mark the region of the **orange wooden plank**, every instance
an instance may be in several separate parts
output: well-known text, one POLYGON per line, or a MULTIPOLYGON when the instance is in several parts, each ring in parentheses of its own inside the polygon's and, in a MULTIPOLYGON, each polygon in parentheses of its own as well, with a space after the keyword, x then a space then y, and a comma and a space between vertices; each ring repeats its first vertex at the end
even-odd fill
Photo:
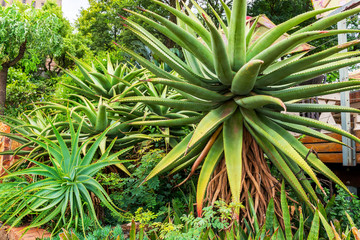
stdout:
POLYGON ((315 143, 311 144, 304 144, 307 148, 312 149, 318 153, 329 153, 338 152, 342 152, 342 145, 334 143, 315 143))
MULTIPOLYGON (((342 145, 335 143, 328 143, 324 142, 326 143, 318 143, 308 144, 304 144, 307 148, 312 149, 317 152, 320 153, 329 153, 338 152, 342 152, 342 145)), ((358 143, 356 146, 356 151, 359 152, 360 152, 360 146, 358 143)))
MULTIPOLYGON (((308 136, 305 136, 305 137, 301 139, 301 142, 305 144, 308 143, 316 143, 327 142, 327 141, 320 139, 308 136)), ((331 134, 325 134, 332 137, 336 139, 341 141, 342 137, 341 135, 333 133, 329 133, 331 134)))
MULTIPOLYGON (((319 153, 318 155, 320 160, 325 163, 342 163, 343 161, 342 157, 342 153, 319 153)), ((360 155, 358 152, 357 157, 357 163, 360 163, 360 155)))

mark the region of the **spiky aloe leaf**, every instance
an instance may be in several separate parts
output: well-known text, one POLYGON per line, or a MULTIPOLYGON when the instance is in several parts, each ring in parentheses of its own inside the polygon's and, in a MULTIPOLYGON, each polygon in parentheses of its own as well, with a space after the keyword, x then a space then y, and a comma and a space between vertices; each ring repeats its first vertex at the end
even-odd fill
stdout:
POLYGON ((260 108, 266 105, 274 105, 278 106, 284 110, 286 110, 286 106, 285 105, 279 98, 275 98, 270 96, 264 95, 255 95, 257 96, 253 96, 241 98, 237 98, 235 101, 238 105, 244 108, 249 109, 255 109, 260 108))
POLYGON ((204 18, 207 25, 210 30, 212 38, 212 42, 211 40, 212 46, 213 55, 215 66, 215 71, 220 81, 225 85, 231 85, 232 79, 233 79, 233 75, 228 55, 226 49, 226 47, 221 34, 213 24, 207 19, 205 15, 203 15, 203 19, 204 18))
MULTIPOLYGON (((294 27, 307 20, 319 14, 336 9, 334 8, 328 8, 324 9, 316 10, 304 13, 293 18, 271 29, 257 40, 251 47, 248 52, 248 58, 250 59, 270 46, 280 37, 294 27)), ((319 28, 319 30, 321 29, 323 28, 319 28)))
POLYGON ((242 162, 240 156, 242 156, 243 130, 243 117, 238 109, 231 117, 224 122, 223 132, 224 146, 224 151, 228 177, 229 183, 231 189, 233 202, 239 203, 241 190, 242 166, 242 162))
POLYGON ((264 61, 260 60, 252 60, 245 64, 236 74, 234 78, 233 82, 231 86, 231 90, 234 94, 241 95, 245 95, 249 93, 254 87, 255 83, 261 67, 264 63, 264 61))
POLYGON ((197 213, 199 217, 202 216, 202 209, 204 197, 208 183, 213 172, 215 168, 222 156, 224 151, 223 140, 223 136, 220 134, 212 147, 206 157, 200 173, 199 179, 197 187, 197 192, 196 196, 197 202, 197 213))
POLYGON ((208 113, 199 124, 194 133, 188 145, 190 147, 191 147, 195 144, 201 139, 208 135, 210 133, 214 131, 221 124, 233 115, 234 112, 236 111, 237 107, 235 103, 231 101, 230 101, 216 109, 213 110, 208 113))
POLYGON ((277 70, 272 72, 261 78, 257 80, 256 85, 257 87, 272 85, 275 83, 279 82, 286 77, 297 72, 308 68, 312 64, 316 62, 334 54, 350 47, 351 46, 359 44, 360 40, 354 40, 354 41, 340 45, 306 57, 299 59, 301 60, 294 61, 277 70))
POLYGON ((234 71, 238 71, 246 62, 246 23, 247 5, 246 0, 238 0, 233 2, 233 9, 231 15, 230 25, 229 29, 228 46, 228 51, 232 68, 234 71))

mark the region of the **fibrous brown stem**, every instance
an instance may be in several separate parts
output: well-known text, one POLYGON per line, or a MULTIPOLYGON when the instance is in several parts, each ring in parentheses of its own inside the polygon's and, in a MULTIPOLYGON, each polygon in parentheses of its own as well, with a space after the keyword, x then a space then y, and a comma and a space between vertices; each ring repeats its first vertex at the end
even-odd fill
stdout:
MULTIPOLYGON (((249 201, 248 196, 250 195, 253 201, 255 210, 260 225, 264 224, 265 220, 266 210, 269 202, 273 197, 274 201, 275 211, 278 216, 281 217, 280 195, 276 193, 280 193, 281 185, 276 178, 272 176, 267 162, 266 161, 263 152, 251 135, 244 129, 243 153, 242 160, 243 168, 240 200, 244 207, 244 208, 240 210, 240 219, 246 219, 248 222, 253 223, 253 219, 251 218, 249 201)), ((218 165, 214 171, 212 178, 208 186, 206 200, 209 205, 213 205, 215 201, 220 199, 228 203, 231 201, 231 194, 227 176, 225 160, 223 159, 218 165)))

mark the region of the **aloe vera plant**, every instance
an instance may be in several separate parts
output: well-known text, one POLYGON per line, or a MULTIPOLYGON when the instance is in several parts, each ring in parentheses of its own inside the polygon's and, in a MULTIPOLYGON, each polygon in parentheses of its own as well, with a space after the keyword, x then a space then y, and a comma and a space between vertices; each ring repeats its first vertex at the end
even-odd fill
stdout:
MULTIPOLYGON (((182 11, 179 3, 175 9, 157 0, 152 0, 177 17, 177 25, 149 10, 144 10, 148 16, 128 10, 146 23, 153 27, 182 47, 186 61, 181 60, 154 36, 138 24, 129 19, 123 18, 128 28, 156 54, 176 72, 178 76, 169 73, 132 51, 120 46, 120 48, 158 77, 147 81, 159 83, 177 89, 186 99, 167 99, 151 96, 125 97, 118 100, 120 103, 133 102, 164 106, 175 109, 196 111, 204 115, 196 129, 181 142, 152 170, 147 179, 159 174, 176 172, 188 166, 193 166, 189 177, 201 166, 197 189, 197 211, 200 216, 205 197, 211 202, 219 196, 226 197, 230 191, 234 203, 245 202, 249 210, 249 204, 246 197, 248 190, 256 198, 256 213, 262 216, 266 211, 267 204, 279 188, 276 180, 271 175, 262 152, 281 173, 301 199, 311 208, 311 202, 317 200, 316 194, 310 184, 309 177, 321 190, 322 187, 316 175, 317 171, 343 187, 343 183, 313 154, 291 134, 288 130, 342 144, 341 142, 311 128, 324 129, 350 138, 359 143, 358 138, 340 129, 315 120, 286 114, 281 111, 296 112, 359 112, 359 110, 338 106, 328 106, 296 103, 301 99, 360 88, 360 81, 354 81, 317 85, 298 85, 319 75, 360 62, 359 52, 340 53, 341 51, 359 43, 359 40, 336 46, 317 53, 290 55, 291 51, 299 45, 314 40, 343 33, 360 32, 359 30, 325 30, 340 20, 359 12, 359 8, 349 10, 318 21, 293 33, 281 41, 281 36, 301 23, 331 9, 316 10, 302 14, 283 23, 263 34, 259 39, 251 41, 257 24, 250 26, 246 21, 246 0, 234 0, 232 10, 227 8, 228 26, 219 17, 220 27, 215 26, 211 19, 197 3, 191 0, 205 22, 204 25, 185 4, 182 11)), ((167 120, 166 126, 176 125, 189 119, 167 120)), ((280 208, 280 201, 275 201, 276 208, 280 208)))
POLYGON ((128 64, 112 63, 109 55, 105 66, 99 61, 97 61, 97 65, 99 65, 100 71, 94 66, 91 66, 80 60, 74 57, 73 58, 82 75, 81 79, 70 71, 64 70, 74 81, 77 86, 75 86, 64 84, 63 85, 84 96, 91 100, 97 100, 101 97, 109 99, 119 94, 123 94, 125 95, 132 92, 133 87, 130 84, 134 82, 143 79, 145 68, 137 68, 128 64))
MULTIPOLYGON (((64 141, 70 143, 71 136, 67 133, 63 133, 63 130, 69 128, 69 123, 63 120, 57 115, 52 115, 48 116, 39 109, 34 111, 27 114, 22 114, 20 118, 15 118, 7 116, 2 116, 1 121, 11 127, 13 133, 8 133, 0 132, 0 135, 8 138, 12 140, 21 144, 18 148, 14 150, 1 152, 0 155, 28 155, 28 157, 33 159, 37 159, 43 156, 44 150, 42 147, 36 145, 30 138, 34 138, 37 139, 39 135, 48 139, 56 142, 57 138, 53 131, 53 126, 60 132, 62 137, 64 141)), ((22 160, 17 162, 14 166, 15 166, 24 162, 23 158, 22 160)), ((80 135, 81 138, 85 137, 85 133, 80 135)))
POLYGON ((56 227, 52 230, 55 231, 61 226, 68 228, 73 221, 77 224, 79 218, 84 230, 84 216, 87 212, 98 224, 91 193, 101 200, 104 205, 116 214, 118 211, 103 188, 93 177, 98 171, 107 166, 117 164, 123 163, 117 157, 133 148, 131 147, 122 150, 110 155, 110 151, 115 142, 114 140, 101 157, 96 162, 94 157, 96 152, 109 129, 106 129, 95 141, 91 138, 81 144, 80 139, 81 127, 76 133, 73 125, 70 123, 70 130, 72 135, 71 142, 71 148, 69 149, 65 141, 54 126, 52 129, 56 137, 57 142, 52 141, 43 136, 38 135, 38 139, 29 137, 34 142, 43 148, 47 150, 50 157, 51 164, 47 165, 32 159, 26 159, 31 162, 36 166, 27 169, 13 172, 6 176, 1 177, 1 179, 23 176, 41 176, 38 180, 34 179, 30 182, 25 181, 21 184, 11 182, 2 184, 10 184, 11 188, 5 188, 5 191, 0 192, 0 197, 4 199, 0 202, 0 211, 2 215, 7 214, 11 216, 5 221, 5 225, 11 221, 11 228, 19 222, 25 217, 30 215, 34 215, 34 219, 26 229, 43 225, 55 219, 56 219, 56 227), (9 212, 13 206, 18 206, 14 212, 9 212), (86 154, 82 154, 85 150, 86 154))
MULTIPOLYGON (((83 127, 85 132, 101 132, 105 128, 99 128, 96 123, 103 123, 103 127, 107 127, 105 123, 111 119, 121 119, 118 128, 109 132, 110 135, 120 135, 130 129, 129 125, 121 123, 131 121, 131 126, 141 126, 144 120, 148 120, 146 125, 151 126, 166 125, 169 120, 175 120, 181 118, 187 118, 187 124, 194 124, 200 121, 199 113, 192 111, 177 111, 165 106, 160 106, 156 104, 133 104, 134 100, 145 96, 172 99, 184 99, 184 96, 180 95, 171 87, 167 86, 155 81, 147 81, 155 77, 154 74, 143 68, 129 67, 131 63, 123 64, 113 64, 108 56, 106 67, 98 60, 101 71, 92 65, 92 67, 78 59, 73 58, 82 74, 81 78, 77 77, 71 72, 65 70, 68 75, 72 77, 78 87, 63 84, 82 96, 80 97, 87 106, 80 106, 75 102, 71 103, 76 105, 75 109, 85 112, 89 118, 91 125, 85 123, 83 127), (96 106, 90 106, 97 103, 99 107, 102 106, 103 114, 90 117, 96 106), (105 109, 104 103, 110 98, 110 102, 105 109), (98 119, 100 116, 108 118, 98 119), (102 97, 105 101, 100 101, 102 97), (119 100, 115 103, 114 99, 119 100), (126 97, 125 101, 121 100, 126 97), (126 104, 120 104, 126 102, 126 104)), ((47 103, 44 108, 54 108, 61 111, 67 111, 67 107, 61 104, 47 103)), ((170 134, 170 127, 166 127, 163 132, 166 135, 173 134, 177 135, 178 129, 174 129, 170 134)), ((167 138, 168 143, 176 144, 176 140, 167 138)), ((176 72, 172 71, 167 74, 178 76, 176 72)), ((165 71, 165 65, 162 64, 158 67, 165 71)), ((178 126, 184 125, 183 121, 178 121, 178 126)), ((75 112, 74 117, 78 119, 80 118, 75 112)))

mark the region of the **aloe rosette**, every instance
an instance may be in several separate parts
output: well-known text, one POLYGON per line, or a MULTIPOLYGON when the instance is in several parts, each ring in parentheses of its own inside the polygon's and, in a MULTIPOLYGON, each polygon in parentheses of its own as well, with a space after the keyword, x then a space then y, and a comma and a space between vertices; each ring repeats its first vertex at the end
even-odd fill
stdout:
POLYGON ((100 71, 95 66, 91 66, 84 62, 74 57, 73 58, 80 71, 82 76, 78 77, 70 71, 64 70, 73 80, 77 86, 75 86, 64 84, 63 85, 79 94, 84 96, 91 100, 99 100, 100 97, 109 99, 119 94, 124 94, 124 95, 132 93, 134 89, 132 83, 142 79, 144 75, 145 68, 138 68, 125 63, 121 64, 116 63, 114 64, 108 55, 106 66, 99 61, 97 61, 100 71))
POLYGON ((115 153, 111 154, 111 150, 115 142, 114 140, 100 157, 96 160, 95 155, 109 129, 107 129, 96 138, 90 138, 81 144, 80 137, 80 128, 76 133, 73 125, 70 124, 71 139, 70 148, 68 148, 66 141, 52 124, 52 129, 56 137, 56 142, 49 139, 41 135, 37 135, 37 139, 28 137, 34 142, 47 151, 51 164, 47 165, 35 160, 27 159, 36 166, 27 169, 16 171, 0 178, 3 180, 16 177, 32 176, 32 181, 12 182, 2 183, 2 188, 0 192, 0 210, 1 216, 6 214, 10 217, 6 218, 5 224, 10 224, 12 227, 19 223, 24 217, 32 215, 33 217, 31 224, 24 229, 41 226, 54 220, 57 225, 53 228, 53 232, 57 231, 62 226, 68 229, 74 221, 76 229, 79 220, 84 230, 84 218, 87 213, 100 225, 97 220, 92 194, 98 198, 108 208, 116 214, 120 214, 103 187, 94 179, 95 174, 106 166, 124 163, 117 158, 134 147, 130 147, 122 150, 115 153), (16 209, 12 208, 16 205, 16 209))
MULTIPOLYGON (((106 66, 97 60, 99 67, 91 66, 80 60, 74 57, 73 58, 80 71, 82 76, 78 77, 70 71, 63 70, 73 79, 77 86, 62 84, 74 91, 78 94, 82 95, 81 99, 86 102, 86 106, 76 106, 77 111, 85 112, 90 121, 90 124, 84 123, 83 129, 88 133, 94 132, 98 133, 102 131, 107 127, 106 123, 111 119, 120 118, 121 123, 133 120, 131 126, 141 126, 144 120, 154 121, 154 125, 159 120, 164 120, 184 118, 188 118, 187 122, 190 124, 196 123, 200 120, 199 113, 192 111, 175 111, 167 107, 154 104, 133 104, 133 101, 127 101, 126 105, 120 105, 113 101, 114 98, 119 99, 133 97, 142 97, 147 96, 160 98, 177 99, 183 99, 184 97, 176 92, 171 87, 152 81, 146 81, 155 75, 143 68, 137 68, 129 63, 125 64, 114 64, 108 55, 106 66), (99 113, 102 109, 102 114, 95 114, 93 105, 94 100, 99 102, 99 113), (111 104, 107 107, 99 101, 102 97, 106 103, 106 99, 110 99, 111 104), (144 112, 146 112, 146 118, 144 119, 144 112), (98 123, 103 126, 97 126, 98 123)), ((117 128, 110 131, 108 135, 120 135, 130 129, 128 124, 118 124, 117 128)), ((61 111, 67 111, 67 107, 60 104, 47 103, 47 108, 54 108, 61 111)), ((180 130, 172 128, 171 134, 180 135, 182 134, 180 130)), ((170 128, 167 126, 163 134, 170 135, 170 128)), ((165 71, 165 63, 158 66, 165 71)), ((74 113, 73 118, 80 119, 77 113, 74 113)), ((172 71, 168 74, 178 76, 176 72, 172 71)), ((176 144, 173 138, 166 141, 176 144)), ((139 139, 149 139, 143 135, 139 139)), ((73 105, 80 105, 75 102, 72 102, 73 105)), ((136 144, 133 140, 131 143, 136 144)))
MULTIPOLYGON (((227 180, 222 182, 223 189, 229 186, 233 202, 239 203, 248 190, 262 192, 257 197, 257 204, 264 203, 272 197, 264 199, 262 195, 272 191, 259 191, 266 178, 272 178, 266 168, 258 179, 249 168, 249 164, 255 161, 260 164, 266 161, 256 148, 260 147, 267 157, 280 172, 302 200, 310 207, 317 198, 308 178, 312 180, 322 190, 316 171, 342 186, 345 187, 335 174, 291 134, 287 130, 342 144, 341 142, 312 128, 324 129, 350 138, 357 142, 360 140, 349 133, 328 124, 307 118, 287 114, 281 111, 296 112, 359 112, 359 110, 346 107, 296 103, 301 99, 360 88, 360 81, 339 82, 330 84, 297 86, 319 75, 352 65, 360 62, 360 52, 340 52, 359 43, 359 39, 315 53, 307 53, 289 54, 299 45, 318 39, 345 33, 360 32, 359 30, 325 30, 339 21, 360 12, 358 8, 343 12, 318 21, 298 30, 281 41, 281 36, 301 23, 331 9, 316 10, 302 14, 287 21, 270 30, 253 42, 256 23, 251 26, 246 22, 246 0, 234 0, 232 11, 224 4, 228 26, 219 18, 220 27, 216 27, 209 16, 192 0, 194 6, 203 18, 204 24, 184 4, 184 10, 180 10, 180 6, 173 8, 159 1, 154 1, 177 17, 177 25, 151 11, 144 10, 150 18, 136 12, 129 11, 182 47, 186 61, 181 60, 162 43, 138 24, 124 17, 125 25, 158 56, 180 75, 170 74, 129 49, 121 48, 158 77, 150 81, 169 86, 179 91, 186 99, 168 99, 151 96, 141 96, 119 99, 119 103, 138 102, 169 107, 175 109, 196 111, 204 115, 194 131, 186 137, 152 170, 147 179, 163 173, 172 173, 192 165, 192 174, 201 166, 197 189, 197 209, 200 216, 206 192, 209 197, 211 175, 217 178, 225 171, 216 171, 221 166, 226 167, 227 180)), ((189 122, 188 118, 163 121, 168 126, 189 122)), ((268 190, 276 186, 268 185, 268 190)))

